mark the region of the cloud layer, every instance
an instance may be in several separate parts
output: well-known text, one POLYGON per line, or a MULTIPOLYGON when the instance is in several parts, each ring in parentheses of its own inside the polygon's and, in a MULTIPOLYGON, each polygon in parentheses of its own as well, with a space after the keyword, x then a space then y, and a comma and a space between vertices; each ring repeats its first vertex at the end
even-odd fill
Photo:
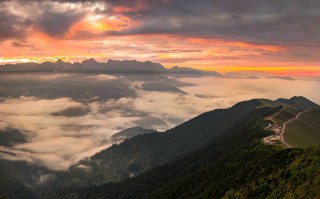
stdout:
MULTIPOLYGON (((320 94, 316 91, 320 89, 319 81, 296 80, 290 81, 264 78, 255 79, 223 78, 206 77, 202 78, 184 78, 179 80, 195 84, 195 86, 184 86, 179 88, 188 94, 179 93, 150 91, 143 90, 138 86, 132 86, 138 95, 106 99, 97 98, 88 100, 79 100, 63 97, 51 98, 47 99, 29 96, 23 96, 12 98, 2 98, 0 104, 0 125, 2 129, 9 127, 19 129, 26 138, 28 142, 16 144, 12 147, 0 147, 2 158, 13 160, 24 160, 31 163, 44 165, 55 170, 64 170, 76 163, 83 158, 91 155, 112 144, 111 136, 121 130, 139 125, 146 128, 151 128, 163 131, 181 123, 203 112, 219 108, 227 108, 240 101, 256 98, 265 98, 276 99, 281 97, 289 98, 295 95, 303 95, 320 104, 320 94), (9 155, 14 152, 15 156, 9 155)), ((52 80, 61 76, 42 75, 41 79, 52 80)), ((116 78, 111 76, 96 76, 101 81, 109 80, 116 78)), ((131 85, 141 84, 142 79, 138 82, 128 80, 131 85)), ((145 79, 146 82, 153 81, 145 79)), ((71 86, 65 83, 66 87, 71 86)))

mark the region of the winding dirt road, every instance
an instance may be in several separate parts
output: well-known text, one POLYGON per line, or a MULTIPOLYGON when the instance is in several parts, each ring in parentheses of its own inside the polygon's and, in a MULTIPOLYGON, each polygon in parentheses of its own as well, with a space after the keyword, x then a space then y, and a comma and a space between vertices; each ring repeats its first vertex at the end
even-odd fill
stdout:
POLYGON ((289 123, 294 121, 298 119, 299 119, 300 115, 306 112, 309 112, 309 110, 307 110, 305 111, 299 112, 296 116, 296 117, 291 119, 284 123, 280 132, 280 141, 286 146, 284 147, 291 148, 293 147, 285 141, 287 140, 284 139, 284 137, 285 129, 288 123, 289 125, 289 123))
POLYGON ((299 112, 296 116, 296 117, 284 122, 282 126, 278 125, 276 121, 275 123, 274 117, 279 114, 283 112, 285 110, 286 106, 285 105, 282 109, 273 115, 265 119, 269 120, 273 122, 273 130, 275 133, 275 135, 272 135, 267 137, 263 139, 264 143, 269 144, 273 144, 272 141, 275 140, 279 140, 282 144, 283 142, 284 147, 288 148, 292 148, 292 146, 288 143, 286 141, 284 135, 286 128, 289 123, 299 119, 300 115, 306 112, 308 112, 311 110, 307 110, 299 112))
POLYGON ((277 123, 273 120, 273 116, 274 117, 279 114, 283 112, 285 110, 286 106, 285 105, 282 109, 271 116, 268 117, 267 120, 271 120, 272 122, 277 123))

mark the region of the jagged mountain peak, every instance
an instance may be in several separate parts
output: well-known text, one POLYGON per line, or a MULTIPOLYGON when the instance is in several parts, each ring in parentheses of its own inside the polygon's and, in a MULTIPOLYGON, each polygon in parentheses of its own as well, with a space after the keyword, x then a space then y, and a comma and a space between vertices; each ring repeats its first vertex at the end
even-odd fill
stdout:
POLYGON ((92 58, 80 62, 70 63, 59 59, 55 62, 32 63, 18 64, 4 65, 0 67, 0 73, 17 72, 46 72, 81 73, 96 72, 94 73, 127 74, 144 74, 142 75, 151 74, 163 75, 184 76, 190 77, 209 76, 220 76, 222 75, 214 71, 204 71, 202 70, 184 67, 175 67, 167 70, 164 66, 159 63, 148 61, 126 60, 115 60, 109 59, 107 63, 99 62, 92 58))

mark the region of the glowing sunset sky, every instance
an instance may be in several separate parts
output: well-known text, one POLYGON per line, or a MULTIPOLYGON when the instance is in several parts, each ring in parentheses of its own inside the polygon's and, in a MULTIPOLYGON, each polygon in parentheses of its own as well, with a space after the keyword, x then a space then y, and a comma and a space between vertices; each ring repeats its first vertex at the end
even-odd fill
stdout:
POLYGON ((320 0, 166 0, 106 0, 102 1, 76 0, 18 1, 8 0, 0 2, 0 64, 26 62, 36 62, 53 61, 59 58, 71 62, 94 58, 99 61, 105 61, 109 59, 134 59, 144 61, 148 60, 160 63, 167 67, 171 67, 175 65, 225 72, 244 70, 266 71, 280 75, 320 75, 320 0))

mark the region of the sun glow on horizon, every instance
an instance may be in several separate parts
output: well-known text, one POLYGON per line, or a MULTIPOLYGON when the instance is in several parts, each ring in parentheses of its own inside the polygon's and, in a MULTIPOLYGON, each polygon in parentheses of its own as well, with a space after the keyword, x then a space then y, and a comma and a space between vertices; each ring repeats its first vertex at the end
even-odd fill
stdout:
MULTIPOLYGON (((180 66, 213 71, 223 73, 235 71, 252 70, 269 72, 273 74, 286 75, 306 75, 315 76, 320 75, 318 49, 315 41, 310 42, 308 37, 303 37, 304 33, 297 37, 286 32, 280 32, 286 34, 279 34, 277 28, 274 33, 269 29, 264 29, 259 26, 254 28, 250 31, 238 25, 244 22, 242 18, 232 15, 223 9, 216 14, 205 10, 212 5, 203 5, 203 11, 194 10, 198 15, 190 15, 186 13, 173 12, 169 7, 174 1, 162 1, 151 3, 144 3, 140 1, 135 1, 124 3, 90 2, 83 3, 77 2, 35 1, 25 6, 21 6, 19 1, 1 3, 0 12, 9 17, 1 24, 9 31, 0 34, 0 64, 54 61, 59 59, 71 62, 76 62, 91 58, 104 62, 108 59, 150 61, 160 63, 166 67, 180 66), (282 35, 295 38, 282 38, 282 35)), ((257 20, 265 20, 264 16, 257 12, 257 20)), ((251 24, 256 25, 254 20, 246 26, 251 24)))

